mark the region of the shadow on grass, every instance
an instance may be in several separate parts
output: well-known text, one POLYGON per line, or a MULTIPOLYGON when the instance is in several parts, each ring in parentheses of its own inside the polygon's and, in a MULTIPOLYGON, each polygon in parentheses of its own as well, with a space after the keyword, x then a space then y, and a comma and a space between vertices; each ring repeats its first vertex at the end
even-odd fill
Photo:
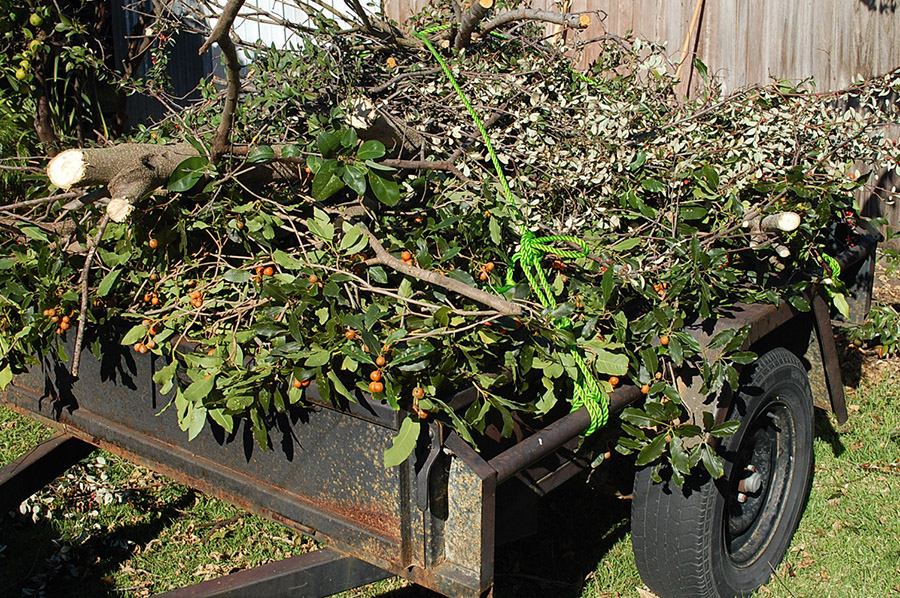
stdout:
POLYGON ((117 571, 120 565, 131 557, 134 546, 144 546, 182 515, 183 511, 196 500, 196 491, 188 488, 180 497, 168 502, 161 509, 155 501, 153 509, 147 509, 151 501, 138 492, 129 497, 129 503, 146 515, 142 521, 120 525, 112 530, 100 530, 86 529, 74 538, 64 536, 65 532, 58 521, 43 519, 33 522, 30 517, 16 513, 0 517, 0 545, 8 546, 0 555, 0 596, 11 598, 22 596, 34 596, 78 598, 121 597, 123 592, 114 590, 102 580, 117 571))

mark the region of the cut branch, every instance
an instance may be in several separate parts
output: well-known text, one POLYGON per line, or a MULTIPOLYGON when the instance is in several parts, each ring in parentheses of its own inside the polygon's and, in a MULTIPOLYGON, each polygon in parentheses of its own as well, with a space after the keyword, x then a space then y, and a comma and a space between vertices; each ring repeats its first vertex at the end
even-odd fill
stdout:
POLYGON ((482 27, 482 33, 485 34, 508 23, 528 20, 545 22, 576 29, 585 29, 592 23, 589 14, 567 14, 544 10, 528 9, 518 9, 503 13, 486 22, 482 27))
POLYGON ((388 267, 406 275, 433 285, 438 286, 483 304, 495 310, 501 314, 511 316, 521 315, 522 311, 520 306, 495 295, 471 286, 452 278, 435 273, 404 262, 390 255, 373 233, 361 225, 361 229, 368 235, 370 244, 375 252, 377 263, 388 267))
POLYGON ((468 46, 475 28, 485 17, 494 4, 494 0, 475 0, 470 8, 465 14, 460 24, 460 28, 455 40, 454 46, 458 51, 468 46))
POLYGON ((127 143, 108 148, 66 150, 51 160, 47 168, 47 173, 52 183, 66 191, 73 187, 107 186, 111 199, 107 207, 107 213, 114 222, 123 222, 131 212, 135 202, 166 183, 177 165, 187 158, 199 155, 190 144, 158 145, 127 143))

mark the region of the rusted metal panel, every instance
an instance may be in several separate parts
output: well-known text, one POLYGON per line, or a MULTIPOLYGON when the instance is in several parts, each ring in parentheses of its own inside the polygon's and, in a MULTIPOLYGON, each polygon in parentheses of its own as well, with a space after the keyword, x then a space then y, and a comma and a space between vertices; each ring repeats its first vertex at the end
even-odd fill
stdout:
POLYGON ((330 549, 326 548, 242 571, 159 595, 156 598, 245 598, 249 596, 264 596, 268 598, 324 598, 340 592, 389 577, 390 573, 359 560, 330 549))
POLYGON ((845 423, 848 417, 838 356, 829 314, 829 309, 820 295, 813 298, 812 306, 815 318, 817 341, 821 348, 822 360, 830 398, 830 405, 839 424, 845 423))

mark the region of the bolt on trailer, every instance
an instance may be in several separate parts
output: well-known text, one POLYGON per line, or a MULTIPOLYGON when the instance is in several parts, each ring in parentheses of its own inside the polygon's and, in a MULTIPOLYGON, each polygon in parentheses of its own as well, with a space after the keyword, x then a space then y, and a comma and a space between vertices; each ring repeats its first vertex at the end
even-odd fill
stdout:
MULTIPOLYGON (((309 388, 310 405, 294 409, 277 423, 280 440, 269 452, 256 447, 247 428, 229 433, 213 424, 190 442, 178 429, 173 411, 156 415, 169 402, 151 378, 165 365, 159 357, 130 353, 113 338, 103 340, 100 361, 85 353, 81 375, 76 380, 55 357, 47 355, 28 372, 17 376, 2 398, 6 406, 58 429, 59 434, 0 471, 0 508, 10 509, 99 447, 320 540, 327 548, 167 593, 168 598, 256 595, 322 597, 396 574, 447 596, 473 598, 493 594, 495 546, 525 533, 535 500, 588 471, 608 451, 617 434, 615 425, 587 438, 581 437, 592 421, 586 408, 538 422, 517 418, 511 440, 489 429, 478 452, 448 428, 433 420, 421 430, 413 455, 398 467, 384 468, 382 456, 399 429, 404 416, 358 390, 355 402, 323 400, 313 383, 309 388)), ((703 347, 722 329, 749 327, 743 348, 758 353, 758 359, 743 370, 739 389, 710 396, 701 393, 698 372, 679 371, 679 389, 690 413, 710 411, 718 421, 738 420, 740 429, 717 445, 725 470, 718 480, 701 471, 678 488, 670 480, 654 481, 651 467, 637 470, 632 508, 632 537, 637 564, 643 580, 662 598, 740 596, 764 584, 784 555, 801 516, 812 476, 813 406, 830 410, 841 424, 847 417, 829 307, 820 293, 812 293, 808 313, 788 305, 740 304, 688 329, 703 347)), ((851 319, 863 318, 871 300, 877 234, 857 229, 854 244, 835 252, 850 294, 851 319)), ((639 388, 627 384, 613 391, 608 407, 612 418, 643 397, 639 388)), ((460 412, 475 399, 474 387, 447 399, 460 412)))

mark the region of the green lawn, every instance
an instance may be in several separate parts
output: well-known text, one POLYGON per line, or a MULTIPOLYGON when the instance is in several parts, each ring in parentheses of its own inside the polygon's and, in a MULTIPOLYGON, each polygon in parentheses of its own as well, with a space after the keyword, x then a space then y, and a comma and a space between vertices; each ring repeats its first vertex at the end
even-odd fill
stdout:
MULTIPOLYGON (((0 596, 132 597, 150 595, 316 548, 313 542, 289 530, 183 486, 106 453, 98 452, 26 503, 22 513, 0 515, 0 596)), ((857 388, 847 388, 851 420, 839 430, 826 414, 819 413, 815 479, 810 501, 786 561, 757 596, 792 598, 900 596, 900 360, 870 361, 857 388)), ((621 484, 627 473, 619 470, 598 473, 590 483, 568 486, 542 506, 538 534, 498 549, 497 597, 558 596, 577 598, 646 597, 632 558, 628 521, 630 501, 600 491, 621 484)), ((50 435, 49 429, 0 407, 0 465, 5 464, 50 435)), ((344 597, 380 596, 414 598, 434 595, 395 579, 345 593, 344 597)))

